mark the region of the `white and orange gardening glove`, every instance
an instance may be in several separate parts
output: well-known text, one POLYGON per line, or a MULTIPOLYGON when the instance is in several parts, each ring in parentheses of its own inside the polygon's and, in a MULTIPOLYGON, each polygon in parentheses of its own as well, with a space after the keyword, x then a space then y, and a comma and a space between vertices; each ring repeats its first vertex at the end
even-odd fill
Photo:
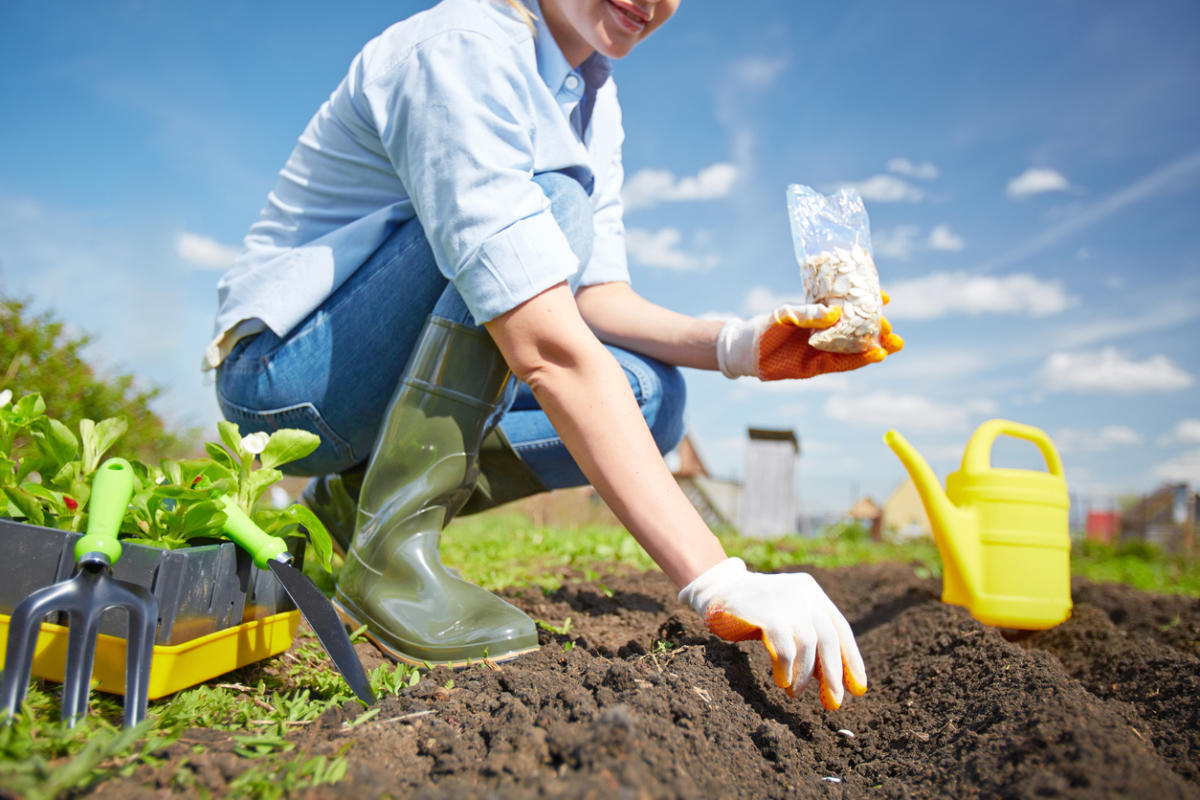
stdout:
MULTIPOLYGON (((885 318, 881 319, 880 346, 861 353, 837 353, 820 350, 811 346, 808 341, 813 332, 834 325, 841 317, 842 309, 821 304, 810 304, 797 306, 785 305, 749 320, 733 319, 725 323, 718 335, 717 351, 719 368, 729 378, 749 376, 765 381, 808 378, 821 374, 853 370, 879 361, 903 348, 903 339, 893 332, 890 322, 885 318)), ((885 293, 882 300, 886 304, 889 299, 885 293)))
POLYGON ((794 698, 815 676, 820 684, 820 700, 826 709, 838 709, 844 700, 843 686, 856 696, 864 694, 868 686, 865 667, 848 622, 811 576, 804 573, 766 574, 749 572, 741 558, 733 557, 715 565, 690 583, 679 594, 679 599, 690 604, 705 617, 710 631, 726 641, 762 640, 772 660, 774 682, 794 698))

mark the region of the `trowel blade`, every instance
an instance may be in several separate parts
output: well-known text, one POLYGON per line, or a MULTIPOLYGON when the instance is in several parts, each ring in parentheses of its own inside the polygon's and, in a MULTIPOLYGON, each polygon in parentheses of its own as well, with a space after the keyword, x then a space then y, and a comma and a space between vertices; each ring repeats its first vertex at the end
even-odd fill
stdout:
POLYGON ((327 597, 300 570, 277 561, 270 561, 269 566, 311 627, 334 663, 358 698, 369 706, 376 702, 367 677, 343 624, 327 597))

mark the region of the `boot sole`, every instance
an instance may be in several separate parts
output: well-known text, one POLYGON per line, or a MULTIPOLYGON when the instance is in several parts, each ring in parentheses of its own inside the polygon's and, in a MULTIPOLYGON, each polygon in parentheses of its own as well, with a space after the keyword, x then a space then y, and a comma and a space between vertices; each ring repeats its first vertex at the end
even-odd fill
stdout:
POLYGON ((373 634, 369 626, 362 622, 335 598, 331 602, 341 621, 353 631, 365 627, 364 634, 369 641, 390 659, 413 666, 447 666, 455 669, 459 669, 483 662, 500 663, 509 661, 540 649, 540 645, 521 649, 494 656, 490 654, 485 658, 469 658, 458 660, 435 660, 418 658, 407 654, 373 634))

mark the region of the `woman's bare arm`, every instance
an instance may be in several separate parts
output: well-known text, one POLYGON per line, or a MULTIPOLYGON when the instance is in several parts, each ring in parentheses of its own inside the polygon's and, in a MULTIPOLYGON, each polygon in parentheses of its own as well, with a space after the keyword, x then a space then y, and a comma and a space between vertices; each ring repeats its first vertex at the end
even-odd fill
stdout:
POLYGON ((588 480, 646 551, 680 588, 726 557, 723 548, 679 488, 658 451, 621 368, 584 321, 568 287, 561 283, 484 325, 515 374, 526 382, 588 480))
POLYGON ((659 360, 672 365, 713 370, 717 369, 716 341, 723 322, 718 320, 704 320, 683 315, 652 303, 639 295, 627 283, 613 282, 584 287, 577 292, 576 299, 580 314, 600 340, 659 360))

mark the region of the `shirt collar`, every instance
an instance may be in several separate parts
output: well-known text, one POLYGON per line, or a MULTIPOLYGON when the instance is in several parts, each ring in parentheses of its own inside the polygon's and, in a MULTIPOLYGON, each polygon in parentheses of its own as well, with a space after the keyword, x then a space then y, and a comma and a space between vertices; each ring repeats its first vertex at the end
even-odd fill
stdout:
POLYGON ((611 75, 612 67, 610 59, 595 51, 575 71, 571 68, 546 25, 535 0, 526 0, 535 16, 535 51, 539 75, 550 90, 557 94, 563 87, 567 77, 573 73, 578 74, 587 89, 595 93, 611 75))

